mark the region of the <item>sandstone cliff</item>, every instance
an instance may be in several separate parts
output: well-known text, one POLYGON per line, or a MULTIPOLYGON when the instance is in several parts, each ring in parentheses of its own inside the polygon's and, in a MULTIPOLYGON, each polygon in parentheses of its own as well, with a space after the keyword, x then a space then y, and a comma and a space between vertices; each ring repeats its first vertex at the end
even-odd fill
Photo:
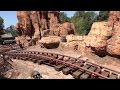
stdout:
POLYGON ((109 19, 108 20, 109 24, 113 29, 112 33, 112 37, 107 41, 107 52, 112 55, 120 55, 120 11, 111 11, 109 15, 109 19))
POLYGON ((64 36, 70 34, 74 34, 75 29, 73 24, 68 22, 66 23, 62 23, 64 24, 59 23, 59 12, 61 11, 17 11, 17 14, 18 22, 16 26, 16 30, 17 30, 19 36, 18 36, 16 40, 17 40, 17 44, 23 43, 22 44, 23 48, 24 46, 24 44, 28 43, 37 44, 38 42, 41 38, 42 37, 50 35, 60 36, 64 36), (30 39, 31 40, 27 40, 26 37, 29 37, 30 39), (22 40, 21 37, 24 37, 25 40, 22 40))
MULTIPOLYGON (((94 52, 100 56, 103 56, 107 54, 114 55, 120 55, 120 29, 119 31, 120 27, 120 11, 110 11, 108 21, 104 22, 94 22, 88 35, 86 36, 77 36, 71 35, 66 37, 67 41, 68 44, 73 44, 72 43, 72 42, 76 43, 78 46, 79 47, 81 46, 77 44, 79 43, 78 42, 80 43, 78 44, 83 43, 85 47, 84 50, 87 47, 91 48, 94 52), (69 42, 71 43, 68 43, 69 42)), ((69 46, 71 45, 69 45, 67 45, 69 46)), ((74 48, 74 45, 73 46, 74 48)))

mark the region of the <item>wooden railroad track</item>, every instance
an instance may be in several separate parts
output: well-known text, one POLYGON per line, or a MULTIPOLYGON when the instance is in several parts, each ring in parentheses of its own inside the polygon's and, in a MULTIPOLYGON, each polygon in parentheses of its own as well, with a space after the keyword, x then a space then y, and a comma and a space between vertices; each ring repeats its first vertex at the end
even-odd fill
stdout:
POLYGON ((60 71, 62 71, 64 75, 65 74, 70 74, 76 79, 120 79, 120 72, 115 71, 98 65, 87 61, 82 60, 79 58, 75 58, 68 56, 63 55, 54 53, 43 52, 35 51, 25 51, 23 50, 19 51, 15 50, 17 51, 12 51, 6 52, 3 54, 7 55, 11 58, 21 60, 30 61, 36 63, 49 65, 55 68, 55 70, 60 71))

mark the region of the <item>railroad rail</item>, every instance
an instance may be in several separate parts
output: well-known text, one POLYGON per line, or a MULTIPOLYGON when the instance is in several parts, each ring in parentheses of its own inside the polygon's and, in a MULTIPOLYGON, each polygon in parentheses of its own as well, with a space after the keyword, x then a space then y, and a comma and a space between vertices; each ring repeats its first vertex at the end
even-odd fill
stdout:
POLYGON ((49 65, 55 68, 55 70, 60 71, 62 71, 64 75, 70 74, 76 79, 120 79, 120 72, 115 71, 96 64, 86 61, 83 60, 79 58, 74 58, 69 56, 53 53, 44 52, 36 51, 23 51, 25 50, 17 51, 18 50, 14 51, 4 52, 4 54, 9 56, 11 58, 21 60, 29 61, 40 64, 44 64, 49 65))
POLYGON ((0 45, 0 54, 4 52, 6 52, 12 50, 17 50, 21 48, 17 45, 15 44, 10 44, 8 45, 0 45))
POLYGON ((11 62, 13 61, 6 55, 4 55, 0 54, 0 79, 7 79, 4 77, 5 73, 6 72, 11 69, 13 69, 12 66, 11 62))

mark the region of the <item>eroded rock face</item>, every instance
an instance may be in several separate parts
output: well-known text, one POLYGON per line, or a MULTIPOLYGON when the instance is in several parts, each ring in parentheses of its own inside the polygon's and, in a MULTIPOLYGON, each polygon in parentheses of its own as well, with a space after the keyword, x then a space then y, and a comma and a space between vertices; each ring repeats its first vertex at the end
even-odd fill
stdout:
POLYGON ((90 41, 90 45, 93 49, 97 51, 101 51, 105 52, 106 51, 107 41, 109 38, 110 36, 111 38, 112 32, 112 28, 108 26, 108 23, 106 22, 97 22, 93 23, 93 24, 90 31, 88 35, 88 38, 89 36, 91 40, 90 41))
POLYGON ((113 25, 118 26, 120 25, 120 11, 110 11, 108 21, 110 26, 115 26, 113 25))
MULTIPOLYGON (((115 15, 115 11, 114 14, 114 16, 111 16, 111 12, 110 11, 110 16, 107 22, 94 22, 88 35, 86 36, 79 36, 69 35, 65 38, 68 40, 66 41, 70 43, 73 42, 71 43, 75 42, 73 43, 80 41, 78 42, 84 44, 84 47, 87 47, 85 48, 89 47, 94 51, 95 51, 96 54, 99 54, 99 56, 103 56, 107 54, 108 53, 112 55, 120 55, 120 43, 119 45, 120 39, 119 40, 120 36, 120 33, 119 35, 120 31, 120 26, 118 25, 118 21, 115 20, 118 20, 113 18, 117 18, 119 14, 118 13, 116 17, 115 15), (112 20, 114 21, 111 21, 112 20)), ((82 46, 80 45, 82 44, 78 44, 78 47, 82 46)), ((74 48, 74 45, 73 46, 74 48)))
POLYGON ((53 35, 58 36, 64 36, 70 34, 74 34, 75 29, 73 24, 68 22, 61 24, 59 22, 59 12, 61 11, 17 11, 17 14, 18 22, 16 26, 16 29, 18 33, 19 41, 21 43, 25 42, 29 42, 30 41, 35 43, 33 44, 37 44, 40 39, 45 36, 53 35), (27 36, 32 40, 27 41, 29 40, 26 40, 26 38, 24 38, 25 40, 23 41, 19 39, 27 36))
POLYGON ((120 26, 119 28, 114 30, 113 32, 113 36, 107 41, 108 46, 107 44, 107 52, 111 55, 120 55, 120 26))
POLYGON ((89 45, 97 51, 97 52, 102 51, 104 51, 100 53, 102 53, 106 52, 111 55, 116 55, 114 56, 119 55, 120 55, 120 11, 110 11, 108 21, 106 22, 97 22, 100 24, 95 23, 97 24, 94 23, 92 26, 90 33, 89 32, 88 36, 91 36, 91 44, 89 45), (93 39, 92 38, 92 37, 96 36, 95 37, 97 38, 93 39))
POLYGON ((18 33, 20 36, 24 34, 25 35, 27 35, 32 36, 30 35, 31 33, 31 29, 32 29, 31 25, 30 16, 29 18, 30 12, 26 11, 19 11, 18 10, 17 15, 18 22, 16 26, 16 31, 17 29, 18 33))
POLYGON ((107 37, 107 38, 111 36, 112 34, 112 29, 109 25, 108 27, 108 22, 97 22, 93 23, 93 24, 89 33, 88 36, 96 35, 97 36, 107 37))
POLYGON ((50 35, 61 36, 65 36, 70 34, 74 34, 75 32, 75 28, 74 24, 69 22, 64 23, 62 24, 58 22, 60 22, 59 19, 59 11, 49 11, 48 13, 49 21, 50 31, 50 35))
POLYGON ((99 52, 99 54, 104 54, 102 53, 107 54, 105 53, 106 51, 107 41, 109 38, 110 36, 111 38, 112 32, 112 28, 108 26, 108 23, 106 22, 97 22, 93 23, 93 24, 90 31, 88 35, 84 36, 81 36, 69 35, 66 37, 67 41, 68 42, 72 43, 70 42, 76 42, 74 41, 79 42, 78 46, 78 50, 82 50, 80 49, 83 48, 85 49, 82 51, 86 51, 84 50, 89 47, 92 48, 93 52, 94 50, 96 54, 97 53, 99 52))
MULTIPOLYGON (((18 11, 17 14, 18 22, 16 26, 17 31, 19 35, 16 39, 18 44, 19 44, 24 47, 24 46, 28 46, 33 45, 33 41, 35 45, 36 44, 40 42, 38 42, 42 37, 46 37, 51 35, 56 36, 62 36, 62 37, 66 36, 67 41, 66 45, 62 44, 62 46, 66 46, 71 48, 73 45, 73 50, 75 46, 76 49, 77 47, 77 51, 84 43, 83 47, 89 47, 93 49, 93 51, 97 52, 98 53, 108 53, 111 55, 120 55, 120 43, 119 45, 120 39, 120 18, 120 11, 110 11, 108 21, 104 22, 94 22, 88 35, 86 36, 75 36, 74 34, 75 32, 75 28, 74 24, 69 22, 63 23, 64 24, 59 23, 59 11, 18 11), (71 35, 72 33, 73 35, 71 35)), ((44 46, 48 47, 49 43, 44 46)), ((52 42, 48 42, 50 43, 54 42, 50 40, 52 42)))
POLYGON ((38 11, 30 11, 30 17, 33 28, 30 29, 34 29, 33 39, 34 38, 38 38, 38 40, 41 36, 40 35, 40 24, 38 15, 38 11))
POLYGON ((23 47, 30 46, 28 45, 29 41, 33 40, 31 39, 38 41, 36 40, 40 39, 40 27, 37 14, 37 11, 18 11, 17 14, 18 22, 16 26, 16 30, 17 30, 19 36, 16 38, 17 42, 16 40, 17 44, 18 44, 22 46, 23 47), (29 38, 29 40, 26 39, 29 38))
MULTIPOLYGON (((120 55, 120 35, 113 35, 112 38, 109 39, 107 42, 109 44, 107 45, 107 52, 112 55, 120 55)), ((118 30, 119 31, 119 30, 118 30)), ((120 32, 119 33, 120 33, 120 32)))
MULTIPOLYGON (((107 54, 114 55, 118 55, 119 57, 120 53, 120 29, 119 31, 120 27, 120 11, 110 11, 108 21, 104 22, 94 22, 88 35, 87 36, 83 36, 67 35, 66 37, 67 43, 64 43, 60 44, 62 48, 65 48, 75 50, 80 50, 80 52, 82 47, 83 50, 81 51, 85 51, 87 47, 88 48, 91 48, 97 55, 101 56, 105 56, 107 54)), ((63 28, 62 30, 64 30, 63 28)))
POLYGON ((113 32, 112 37, 106 42, 108 43, 107 48, 107 52, 111 55, 120 55, 120 11, 110 11, 109 17, 108 21, 110 26, 111 25, 113 28, 113 32))
POLYGON ((61 11, 48 11, 49 24, 49 28, 52 30, 53 29, 55 25, 59 23, 59 12, 61 11))

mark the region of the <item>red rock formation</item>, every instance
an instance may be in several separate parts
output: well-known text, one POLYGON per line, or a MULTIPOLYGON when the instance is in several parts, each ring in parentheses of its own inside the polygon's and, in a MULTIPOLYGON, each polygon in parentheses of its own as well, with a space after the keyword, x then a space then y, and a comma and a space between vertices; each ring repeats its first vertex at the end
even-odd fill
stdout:
MULTIPOLYGON (((79 43, 85 43, 85 47, 89 47, 92 48, 93 51, 100 56, 103 56, 107 54, 108 52, 111 55, 120 55, 120 11, 110 11, 108 21, 104 22, 94 22, 88 35, 83 37, 78 36, 74 36, 74 35, 70 37, 67 37, 67 42, 69 45, 71 41, 71 43, 77 43, 79 40, 79 43)), ((71 48, 72 46, 75 47, 73 46, 75 45, 71 44, 71 48)), ((80 47, 80 45, 77 46, 80 47)), ((69 47, 68 45, 67 47, 69 47)))
POLYGON ((30 38, 31 38, 32 34, 32 26, 30 18, 30 12, 28 11, 18 11, 17 14, 18 22, 16 26, 16 30, 17 30, 19 36, 16 38, 16 43, 20 45, 22 47, 26 46, 24 45, 27 44, 28 44, 29 40, 28 42, 26 36, 30 38), (24 36, 24 40, 23 38, 24 36))
POLYGON ((120 11, 110 11, 109 17, 108 21, 110 26, 111 25, 113 28, 113 32, 112 36, 107 42, 107 52, 112 55, 120 55, 120 11))
POLYGON ((90 47, 92 47, 95 51, 102 52, 100 51, 105 52, 106 51, 106 47, 108 38, 112 35, 112 28, 108 26, 108 23, 106 22, 97 22, 93 23, 93 24, 90 31, 88 35, 90 42, 89 41, 90 47))
MULTIPOLYGON (((59 12, 61 11, 17 11, 17 14, 18 22, 16 26, 17 31, 19 36, 17 37, 25 37, 25 38, 24 42, 25 40, 25 44, 27 40, 28 42, 32 40, 32 42, 33 40, 35 45, 41 37, 49 35, 53 35, 60 36, 70 34, 74 34, 74 29, 75 29, 73 24, 72 23, 68 23, 60 24, 59 21, 59 12), (32 39, 28 41, 26 38, 27 37, 28 37, 32 39)), ((19 41, 23 43, 23 41, 19 40, 19 41)))
POLYGON ((118 25, 116 26, 120 25, 120 11, 110 11, 109 16, 109 17, 108 21, 110 26, 111 26, 118 25))
POLYGON ((65 36, 70 34, 74 34, 75 28, 73 24, 74 23, 65 22, 67 23, 60 24, 59 21, 60 23, 59 18, 59 11, 48 11, 49 25, 50 29, 50 33, 51 35, 60 36, 65 36))
POLYGON ((110 11, 108 21, 106 22, 97 22, 93 23, 90 33, 89 32, 88 37, 89 35, 92 41, 91 40, 90 45, 93 49, 94 47, 94 50, 98 52, 102 51, 104 51, 100 53, 106 52, 110 54, 111 55, 120 55, 120 11, 110 11), (94 37, 96 38, 93 38, 94 37))
POLYGON ((37 12, 39 11, 30 11, 30 17, 32 25, 34 29, 34 32, 33 39, 37 39, 35 38, 40 39, 41 38, 40 33, 40 27, 39 18, 37 12))
POLYGON ((18 30, 18 34, 22 35, 20 34, 24 35, 22 34, 26 35, 30 35, 31 33, 31 25, 30 16, 29 18, 30 13, 27 11, 18 11, 17 14, 18 22, 16 28, 18 30))
POLYGON ((53 29, 55 25, 59 23, 59 12, 61 11, 48 11, 49 24, 50 29, 52 30, 53 29))
POLYGON ((48 11, 39 11, 39 14, 38 15, 40 16, 40 20, 39 20, 41 23, 41 30, 45 30, 49 29, 48 22, 48 11))

